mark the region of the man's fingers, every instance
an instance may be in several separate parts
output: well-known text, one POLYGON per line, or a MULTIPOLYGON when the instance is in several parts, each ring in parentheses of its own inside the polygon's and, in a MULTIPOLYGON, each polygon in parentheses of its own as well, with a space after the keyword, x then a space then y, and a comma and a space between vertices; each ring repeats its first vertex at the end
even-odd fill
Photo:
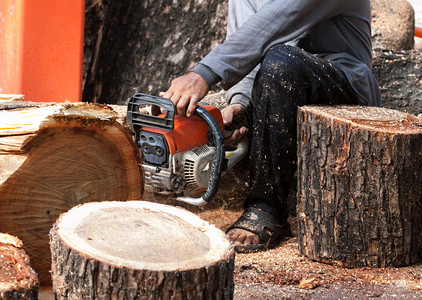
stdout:
POLYGON ((248 132, 248 129, 244 126, 239 129, 235 129, 233 132, 233 134, 229 137, 225 139, 225 144, 230 145, 230 144, 234 144, 240 141, 245 138, 248 132))
POLYGON ((226 125, 224 126, 229 126, 233 124, 236 116, 239 115, 243 114, 245 111, 245 110, 242 105, 238 104, 230 104, 230 105, 226 107, 222 110, 223 122, 226 125))
POLYGON ((186 113, 186 114, 188 117, 192 116, 195 112, 197 105, 198 101, 198 97, 195 95, 193 95, 190 100, 189 103, 186 113))
POLYGON ((235 144, 239 139, 240 135, 240 131, 239 129, 235 129, 230 137, 224 140, 224 143, 228 145, 233 144, 235 144))
POLYGON ((173 97, 174 92, 170 90, 165 91, 167 92, 161 92, 160 91, 159 96, 164 98, 171 99, 172 95, 173 97))
POLYGON ((196 95, 192 95, 190 99, 188 95, 183 95, 181 96, 177 93, 173 93, 172 91, 169 91, 165 92, 160 92, 158 96, 169 99, 175 104, 177 114, 181 115, 185 115, 185 113, 188 117, 194 114, 198 102, 198 98, 196 95))
POLYGON ((231 135, 231 139, 234 141, 232 142, 235 142, 239 139, 240 135, 240 131, 239 129, 235 129, 233 132, 232 137, 231 135))
POLYGON ((179 98, 177 102, 173 101, 173 99, 172 98, 173 103, 175 103, 177 109, 177 113, 180 115, 184 116, 186 113, 186 109, 189 102, 189 97, 185 96, 183 96, 179 98))
POLYGON ((159 96, 170 99, 175 105, 177 114, 182 115, 186 114, 190 116, 194 114, 198 101, 204 97, 208 93, 209 89, 207 82, 198 74, 194 72, 191 72, 187 74, 179 77, 172 80, 170 88, 165 92, 161 92, 159 96))
POLYGON ((239 130, 240 132, 240 136, 242 136, 242 137, 246 135, 248 132, 248 128, 246 126, 242 126, 239 130))
POLYGON ((185 107, 184 103, 186 103, 186 99, 183 98, 185 97, 181 97, 180 94, 176 93, 170 89, 168 91, 164 92, 160 92, 159 95, 161 97, 166 98, 171 100, 175 106, 176 110, 177 113, 180 114, 184 115, 185 114, 184 107, 185 107))
POLYGON ((227 126, 228 126, 232 123, 234 115, 234 111, 232 106, 228 105, 230 106, 225 107, 222 111, 223 123, 227 126))
POLYGON ((231 124, 233 120, 233 114, 229 113, 228 114, 227 112, 222 114, 223 118, 223 123, 227 126, 231 125, 231 124))

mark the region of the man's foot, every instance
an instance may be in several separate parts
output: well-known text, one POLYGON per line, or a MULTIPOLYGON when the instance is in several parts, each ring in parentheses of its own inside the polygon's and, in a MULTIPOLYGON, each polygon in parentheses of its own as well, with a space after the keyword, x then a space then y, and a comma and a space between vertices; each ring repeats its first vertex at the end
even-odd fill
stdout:
POLYGON ((266 250, 277 245, 283 237, 290 235, 290 229, 288 225, 281 225, 275 216, 265 211, 255 208, 248 208, 236 222, 227 229, 226 234, 234 244, 236 252, 250 252, 266 250))
POLYGON ((227 235, 231 241, 232 241, 235 246, 244 246, 255 245, 259 244, 259 236, 245 229, 234 228, 227 232, 227 235))

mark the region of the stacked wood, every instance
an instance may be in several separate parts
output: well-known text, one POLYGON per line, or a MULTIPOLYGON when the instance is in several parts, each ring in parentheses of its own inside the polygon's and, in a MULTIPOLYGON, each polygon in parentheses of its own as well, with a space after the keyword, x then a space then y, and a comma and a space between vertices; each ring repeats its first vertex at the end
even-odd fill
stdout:
POLYGON ((38 299, 38 278, 36 273, 29 264, 29 258, 22 248, 22 241, 18 238, 8 234, 0 233, 0 299, 10 300, 11 299, 38 299))
POLYGON ((223 232, 184 209, 166 205, 142 201, 130 201, 128 202, 99 202, 82 204, 61 215, 50 232, 50 238, 52 257, 52 276, 55 299, 141 299, 232 299, 234 287, 233 281, 234 259, 233 246, 223 232))
POLYGON ((298 200, 297 213, 299 229, 298 236, 300 252, 314 260, 336 264, 346 267, 367 267, 406 266, 422 260, 422 122, 414 116, 401 112, 384 108, 341 106, 336 107, 314 106, 306 106, 299 109, 298 118, 298 200))
POLYGON ((87 202, 113 200, 140 200, 143 189, 143 174, 140 165, 139 153, 128 130, 116 121, 117 116, 110 108, 85 104, 65 104, 21 109, 11 109, 0 111, 0 230, 18 236, 22 241, 42 284, 50 282, 50 264, 48 232, 61 213, 78 204, 87 202))

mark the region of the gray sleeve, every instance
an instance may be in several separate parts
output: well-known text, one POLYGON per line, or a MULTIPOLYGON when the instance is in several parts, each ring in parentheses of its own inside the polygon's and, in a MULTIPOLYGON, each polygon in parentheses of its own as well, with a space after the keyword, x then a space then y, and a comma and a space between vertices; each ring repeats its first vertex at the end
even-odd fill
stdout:
POLYGON ((212 69, 207 66, 203 64, 199 63, 192 69, 192 72, 194 72, 198 74, 205 80, 208 85, 209 88, 211 89, 212 86, 220 81, 221 79, 212 69))
POLYGON ((336 15, 348 1, 346 0, 270 0, 262 6, 260 10, 252 16, 234 33, 222 44, 218 46, 207 55, 201 62, 209 67, 220 77, 223 88, 228 89, 235 85, 255 68, 262 59, 267 50, 273 45, 287 42, 296 38, 308 30, 315 24, 336 15))
MULTIPOLYGON (((226 100, 227 104, 241 104, 245 109, 249 106, 250 102, 253 83, 254 79, 259 68, 259 65, 255 69, 242 80, 227 91, 226 100)), ((207 83, 210 88, 221 80, 221 78, 205 65, 200 63, 194 67, 191 71, 200 75, 207 83)))
POLYGON ((229 89, 228 89, 226 97, 227 104, 241 104, 245 109, 249 106, 251 98, 252 89, 255 77, 260 67, 260 65, 254 68, 249 74, 236 84, 229 89))

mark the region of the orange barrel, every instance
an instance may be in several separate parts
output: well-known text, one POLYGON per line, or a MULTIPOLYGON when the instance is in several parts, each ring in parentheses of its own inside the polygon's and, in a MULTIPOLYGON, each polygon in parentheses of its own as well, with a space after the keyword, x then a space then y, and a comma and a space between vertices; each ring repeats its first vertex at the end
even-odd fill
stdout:
POLYGON ((82 95, 83 38, 84 30, 84 20, 85 0, 0 0, 0 94, 23 94, 28 101, 44 101, 63 102, 67 100, 74 102, 81 101, 82 95))

